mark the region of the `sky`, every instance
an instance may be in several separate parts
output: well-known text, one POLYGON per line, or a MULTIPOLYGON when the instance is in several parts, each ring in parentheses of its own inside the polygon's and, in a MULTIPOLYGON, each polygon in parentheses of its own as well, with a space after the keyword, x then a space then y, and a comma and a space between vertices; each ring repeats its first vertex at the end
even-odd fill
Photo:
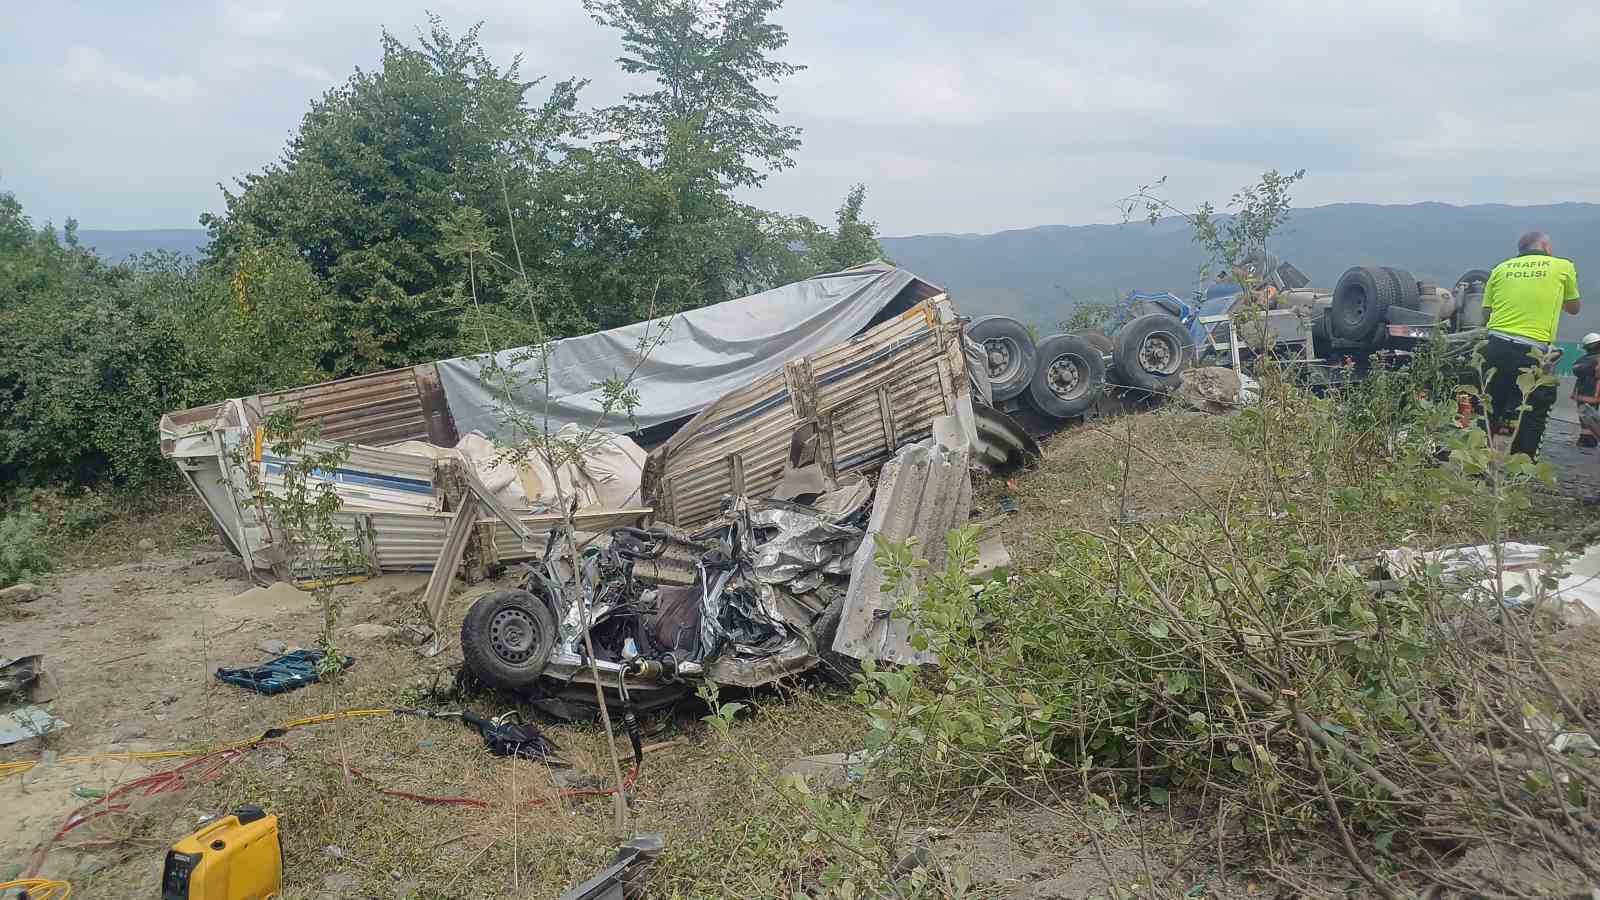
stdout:
MULTIPOLYGON (((752 203, 827 220, 852 182, 868 184, 867 214, 888 234, 973 232, 1118 220, 1118 199, 1164 175, 1164 192, 1181 207, 1225 198, 1268 168, 1308 170, 1294 196, 1297 205, 1352 202, 1539 203, 1600 200, 1600 83, 1593 64, 1600 38, 1600 3, 1558 1, 1529 14, 1516 4, 1470 0, 1012 0, 853 0, 791 0, 776 18, 791 35, 783 58, 808 68, 774 88, 783 120, 804 130, 796 167, 774 174, 752 203)), ((0 2, 0 191, 14 192, 36 223, 74 216, 83 228, 195 228, 200 213, 221 208, 219 186, 276 159, 313 98, 378 60, 380 29, 413 38, 430 9, 457 32, 481 20, 483 41, 497 62, 522 54, 524 75, 591 78, 585 105, 603 106, 634 86, 614 65, 620 42, 575 0, 303 0, 57 0, 0 2)))

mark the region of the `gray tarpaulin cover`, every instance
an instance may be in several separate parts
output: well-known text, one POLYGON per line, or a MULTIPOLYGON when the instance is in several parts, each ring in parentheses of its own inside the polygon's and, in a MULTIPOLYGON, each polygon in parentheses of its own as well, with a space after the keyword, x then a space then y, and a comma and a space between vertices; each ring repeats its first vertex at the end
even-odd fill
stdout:
MULTIPOLYGON (((592 426, 602 407, 602 395, 595 385, 615 377, 625 377, 635 366, 642 338, 654 345, 630 384, 640 398, 632 419, 642 428, 695 414, 709 403, 792 360, 844 342, 867 326, 916 276, 886 263, 873 263, 769 290, 763 293, 607 331, 557 341, 552 344, 548 420, 552 430, 569 423, 592 426), (659 344, 653 343, 665 324, 666 334, 659 344)), ((437 370, 459 433, 477 430, 493 436, 502 428, 505 390, 480 378, 484 357, 465 357, 437 362, 437 370)), ((544 420, 544 388, 536 377, 540 361, 525 350, 505 350, 496 355, 501 366, 514 367, 521 391, 514 396, 517 413, 544 420)), ((633 430, 620 410, 602 427, 618 432, 633 430)))

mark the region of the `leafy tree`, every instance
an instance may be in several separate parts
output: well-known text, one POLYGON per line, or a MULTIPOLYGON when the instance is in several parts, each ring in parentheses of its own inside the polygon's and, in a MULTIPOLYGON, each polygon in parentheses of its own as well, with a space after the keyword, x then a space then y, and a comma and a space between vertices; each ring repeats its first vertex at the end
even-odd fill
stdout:
POLYGON ((646 164, 689 176, 693 182, 709 181, 722 190, 760 186, 769 171, 793 166, 792 152, 800 146, 799 128, 775 123, 775 97, 763 91, 762 84, 780 80, 805 68, 770 58, 788 43, 787 32, 768 18, 783 5, 781 0, 585 0, 585 7, 599 24, 620 30, 626 55, 617 59, 624 72, 654 76, 658 86, 654 92, 628 94, 623 103, 597 112, 601 125, 616 135, 614 142, 646 164))
MULTIPOLYGON (((237 181, 238 192, 225 191, 226 213, 201 219, 212 232, 211 260, 230 260, 251 237, 283 242, 303 255, 316 275, 329 283, 338 302, 330 317, 336 331, 336 351, 325 363, 338 374, 419 362, 452 354, 457 348, 458 311, 450 296, 459 276, 445 255, 441 225, 462 204, 493 214, 512 200, 525 198, 528 179, 566 143, 577 85, 564 81, 536 108, 527 97, 535 82, 522 79, 519 58, 503 69, 486 57, 475 27, 455 37, 434 18, 430 32, 413 48, 385 31, 381 66, 374 72, 359 71, 313 104, 280 162, 237 181)), ((497 249, 510 257, 510 243, 497 249)))
POLYGON ((867 187, 859 183, 851 187, 837 212, 835 229, 831 232, 820 229, 808 237, 808 261, 816 272, 836 271, 883 258, 883 251, 877 240, 877 224, 864 219, 862 213, 867 187))
POLYGON ((20 305, 35 297, 59 292, 84 281, 114 277, 114 271, 77 242, 77 221, 68 218, 61 238, 49 223, 36 229, 13 194, 0 191, 0 310, 20 305))
POLYGON ((734 198, 735 189, 759 187, 769 172, 792 165, 791 151, 798 146, 798 129, 777 123, 773 97, 762 88, 801 68, 770 57, 787 43, 787 34, 768 18, 781 4, 775 0, 735 0, 710 4, 671 0, 591 0, 585 5, 597 22, 620 31, 625 55, 618 60, 625 72, 654 76, 656 90, 626 95, 622 103, 590 113, 586 127, 599 139, 571 149, 540 179, 518 221, 529 225, 544 253, 526 267, 534 306, 547 317, 545 334, 553 338, 589 327, 609 328, 672 311, 719 302, 812 274, 815 270, 796 248, 816 229, 801 219, 767 212, 734 198))

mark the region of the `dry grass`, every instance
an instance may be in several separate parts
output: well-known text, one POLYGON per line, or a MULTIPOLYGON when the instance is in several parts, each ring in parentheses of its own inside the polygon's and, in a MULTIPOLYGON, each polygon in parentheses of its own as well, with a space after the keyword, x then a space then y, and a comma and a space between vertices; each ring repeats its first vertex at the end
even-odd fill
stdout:
MULTIPOLYGON (((217 782, 144 808, 141 817, 83 838, 116 837, 126 858, 101 848, 83 856, 104 868, 73 875, 77 897, 147 895, 157 882, 163 848, 194 827, 197 817, 251 801, 281 816, 290 897, 553 897, 607 863, 617 843, 608 798, 558 801, 551 771, 541 764, 491 758, 475 734, 456 722, 390 717, 299 730, 288 736, 289 752, 261 751, 217 782), (372 782, 344 779, 340 742, 351 764, 382 786, 427 794, 476 796, 492 803, 489 809, 434 806, 380 795, 372 782)), ((648 721, 646 743, 681 740, 648 756, 634 794, 632 831, 664 831, 668 848, 651 876, 651 897, 779 897, 814 870, 822 850, 804 841, 804 813, 776 790, 775 773, 789 758, 859 748, 866 728, 862 713, 844 697, 803 688, 757 694, 724 743, 690 711, 648 721)), ((1247 459, 1230 444, 1230 418, 1168 410, 1071 428, 1046 440, 1041 463, 1011 481, 979 484, 976 504, 991 516, 1000 497, 1014 496, 1021 509, 1000 526, 1020 570, 1037 569, 1048 556, 1050 532, 1063 528, 1099 530, 1121 518, 1152 521, 1202 507, 1221 509, 1253 473, 1247 459), (1123 501, 1123 461, 1129 440, 1161 460, 1161 465, 1134 454, 1123 501)), ((338 696, 321 686, 274 698, 257 697, 213 682, 199 660, 187 661, 206 695, 201 742, 233 740, 285 720, 334 709, 413 704, 444 661, 423 662, 409 646, 364 644, 347 649, 359 658, 338 696)), ((980 862, 987 852, 995 872, 974 871, 987 896, 1004 896, 1010 866, 1058 861, 1027 875, 1030 880, 1061 879, 1062 896, 1078 896, 1073 867, 1106 876, 1082 832, 1058 811, 1043 811, 1025 828, 1016 810, 981 808, 937 810, 916 825, 944 828, 944 849, 980 862), (983 850, 985 840, 1006 851, 983 850)), ((154 496, 148 509, 113 515, 92 538, 77 541, 61 565, 139 558, 136 541, 147 536, 163 548, 205 544, 211 532, 194 500, 154 496)), ((1128 820, 1108 846, 1115 867, 1136 881, 1146 856, 1170 866, 1197 837, 1171 822, 1153 830, 1128 820)), ((604 779, 609 770, 604 736, 594 727, 541 724, 580 772, 604 779)), ((344 622, 403 620, 414 596, 377 591, 349 611, 344 622)), ((1558 675, 1582 685, 1594 635, 1572 632, 1557 661, 1558 675)), ((487 585, 457 595, 454 621, 487 585)), ((130 711, 107 710, 121 722, 130 711)), ((482 701, 477 711, 502 711, 482 701)), ((895 834, 912 823, 892 822, 895 834)))
MULTIPOLYGON (((385 717, 300 729, 288 735, 289 752, 262 749, 217 782, 145 809, 139 822, 94 837, 118 837, 131 855, 125 862, 97 850, 102 870, 74 878, 79 897, 126 897, 130 886, 155 884, 162 848, 192 827, 197 815, 255 802, 280 816, 286 859, 286 896, 417 897, 553 897, 608 863, 616 847, 610 798, 559 799, 558 772, 538 762, 501 760, 488 754, 476 734, 456 721, 385 717), (489 801, 490 809, 426 804, 379 794, 377 786, 436 796, 470 796, 489 801), (352 766, 371 780, 343 778, 340 740, 352 766)), ((732 732, 739 752, 727 752, 690 710, 648 721, 646 743, 675 742, 648 755, 633 794, 632 830, 665 832, 668 847, 651 878, 661 896, 764 896, 773 894, 785 871, 804 859, 797 816, 776 809, 771 772, 795 756, 857 748, 863 728, 859 713, 842 697, 791 690, 758 693, 732 732), (752 764, 767 774, 752 780, 752 764)), ((396 647, 362 654, 340 697, 322 685, 275 698, 250 698, 216 718, 241 735, 271 722, 343 708, 412 703, 419 665, 411 650, 396 647)), ((606 784, 605 736, 596 727, 540 723, 574 766, 567 772, 606 784)), ((627 740, 619 735, 618 752, 628 759, 627 740)))
POLYGON ((1043 442, 1043 457, 1036 467, 1005 482, 988 482, 979 486, 977 503, 988 515, 1002 495, 1016 498, 1021 512, 1004 520, 1000 530, 1015 560, 1034 559, 1050 545, 1049 531, 1063 528, 1100 529, 1124 516, 1133 521, 1166 518, 1203 505, 1225 504, 1227 495, 1247 473, 1244 458, 1230 445, 1228 418, 1174 409, 1092 422, 1054 434, 1043 442), (1128 440, 1162 460, 1160 465, 1135 454, 1127 480, 1124 506, 1122 468, 1128 440))

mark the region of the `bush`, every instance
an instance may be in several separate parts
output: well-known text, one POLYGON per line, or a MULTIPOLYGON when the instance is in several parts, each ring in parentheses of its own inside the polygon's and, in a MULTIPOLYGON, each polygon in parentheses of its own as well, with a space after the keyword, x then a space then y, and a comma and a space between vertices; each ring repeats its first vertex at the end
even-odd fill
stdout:
MULTIPOLYGON (((1184 808, 1212 824, 1231 817, 1274 865, 1294 846, 1324 840, 1383 895, 1400 879, 1444 880, 1431 855, 1477 836, 1491 852, 1538 847, 1540 868, 1564 886, 1582 886, 1588 839, 1579 823, 1600 808, 1600 767, 1552 753, 1528 721, 1588 732, 1583 703, 1539 662, 1551 626, 1535 601, 1488 595, 1434 578, 1411 581, 1400 592, 1373 593, 1371 566, 1351 563, 1382 546, 1436 546, 1501 539, 1526 514, 1538 466, 1489 453, 1476 429, 1449 435, 1452 463, 1437 465, 1436 448, 1449 410, 1421 400, 1377 422, 1367 414, 1379 405, 1359 387, 1333 398, 1313 398, 1280 379, 1265 378, 1262 403, 1235 419, 1234 442, 1253 459, 1224 508, 1190 512, 1163 522, 1123 524, 1100 533, 1060 530, 1051 535, 1049 555, 1010 580, 973 589, 962 570, 975 556, 975 530, 952 533, 946 570, 922 576, 916 602, 898 612, 913 619, 915 640, 940 654, 936 672, 868 670, 857 693, 873 720, 868 747, 885 751, 884 766, 910 804, 967 802, 988 787, 1007 794, 1066 779, 1102 806, 1119 799, 1184 808), (1487 788, 1506 777, 1516 788, 1487 788)), ((883 547, 878 555, 893 584, 916 569, 908 547, 883 547)), ((1161 465, 1161 455, 1129 445, 1121 464, 1161 465)), ((1370 390, 1415 397, 1420 392, 1390 379, 1370 390)))
POLYGON ((44 540, 44 526, 42 518, 29 510, 17 510, 0 517, 0 588, 32 579, 48 571, 50 567, 50 558, 44 540))

